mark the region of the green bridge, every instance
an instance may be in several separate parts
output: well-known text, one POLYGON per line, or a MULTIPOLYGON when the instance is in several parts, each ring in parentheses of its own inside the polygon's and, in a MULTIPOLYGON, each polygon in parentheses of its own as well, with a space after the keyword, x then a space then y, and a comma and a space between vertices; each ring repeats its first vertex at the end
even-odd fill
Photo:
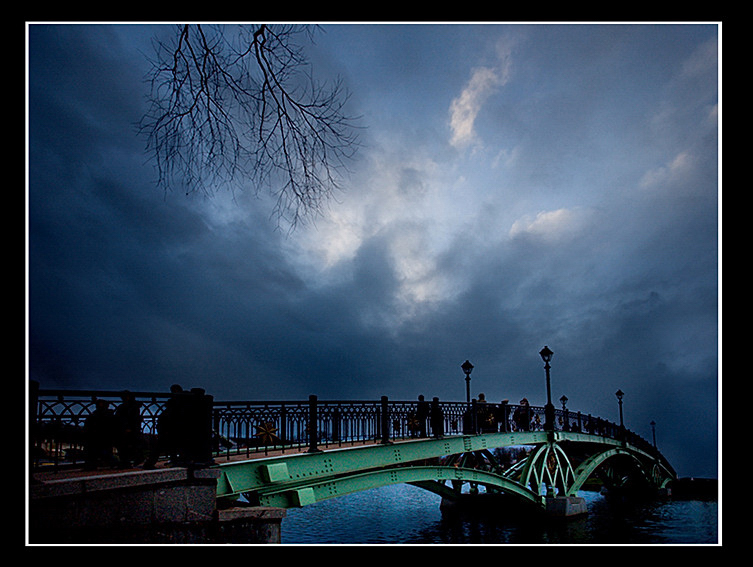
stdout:
POLYGON ((560 515, 571 515, 585 512, 576 494, 595 474, 608 489, 655 491, 665 489, 675 477, 674 470, 656 450, 631 444, 627 440, 580 432, 541 431, 496 432, 410 440, 219 463, 218 498, 232 500, 242 496, 253 505, 287 508, 304 506, 320 501, 390 484, 408 483, 441 495, 444 502, 452 503, 479 493, 504 495, 525 504, 560 515), (501 463, 499 448, 526 448, 521 459, 506 467, 501 463))
MULTIPOLYGON (((69 518, 74 497, 92 507, 94 492, 128 484, 142 486, 136 512, 143 519, 148 507, 150 522, 160 515, 162 487, 187 487, 204 495, 211 485, 205 518, 216 518, 218 510, 285 510, 392 484, 407 483, 440 495, 443 507, 488 502, 504 511, 508 505, 559 516, 586 514, 585 500, 577 495, 585 485, 595 483, 611 492, 655 496, 667 492, 678 476, 655 445, 626 428, 622 420, 622 391, 616 393, 621 411, 619 424, 566 408, 567 397, 561 397, 561 410, 551 403, 547 357, 547 405, 531 407, 525 399, 518 404, 471 399, 469 385, 466 402, 431 400, 395 401, 387 399, 338 401, 320 400, 315 396, 300 401, 218 401, 201 389, 154 392, 43 390, 35 382, 29 387, 29 429, 31 472, 38 475, 32 496, 35 513, 51 526, 62 526, 58 518, 69 518), (91 424, 102 416, 131 415, 132 446, 116 435, 105 446, 108 472, 95 477, 80 476, 69 471, 97 469, 91 453, 92 431, 100 438, 103 428, 91 424), (113 463, 129 473, 113 473, 113 463)), ((114 491, 110 509, 123 499, 114 491)), ((468 385, 472 364, 463 365, 468 385)), ((541 357, 551 356, 545 346, 541 357)))

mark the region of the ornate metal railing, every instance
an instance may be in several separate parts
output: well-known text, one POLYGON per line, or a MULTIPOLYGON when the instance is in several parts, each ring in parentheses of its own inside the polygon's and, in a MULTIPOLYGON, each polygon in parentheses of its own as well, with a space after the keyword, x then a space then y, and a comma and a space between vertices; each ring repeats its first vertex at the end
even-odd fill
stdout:
POLYGON ((309 400, 286 402, 274 401, 214 402, 214 429, 222 446, 215 453, 228 456, 235 453, 279 450, 283 452, 292 448, 306 448, 313 450, 334 446, 428 436, 441 428, 442 434, 453 435, 462 432, 460 425, 462 417, 468 410, 467 404, 456 402, 438 402, 437 406, 441 416, 432 428, 430 415, 431 403, 427 402, 425 411, 419 410, 419 401, 390 401, 385 397, 378 400, 336 401, 319 399, 312 395, 309 400))
MULTIPOLYGON (((123 392, 91 390, 37 390, 33 387, 30 393, 30 421, 29 425, 30 445, 30 458, 33 466, 50 465, 77 464, 83 462, 86 443, 85 423, 87 419, 95 410, 98 400, 104 400, 112 409, 122 403, 123 392)), ((155 393, 142 392, 133 394, 140 405, 141 431, 145 445, 153 445, 157 434, 158 417, 164 411, 165 403, 170 395, 166 393, 155 393)))
MULTIPOLYGON (((299 401, 216 401, 200 392, 211 404, 211 434, 191 442, 212 443, 207 449, 214 459, 228 459, 234 455, 297 450, 317 451, 321 448, 442 435, 446 436, 486 432, 544 430, 545 407, 512 404, 470 403, 433 400, 429 402, 379 400, 345 401, 320 400, 315 396, 299 401)), ((74 465, 83 463, 86 438, 85 424, 100 400, 112 408, 117 408, 122 402, 123 392, 105 391, 40 390, 32 386, 30 398, 30 454, 33 467, 74 465)), ((652 453, 656 449, 639 436, 608 421, 568 410, 555 410, 554 430, 575 431, 625 440, 652 453)), ((131 392, 140 410, 140 432, 144 453, 165 458, 164 449, 158 442, 159 421, 171 397, 170 393, 131 392)))

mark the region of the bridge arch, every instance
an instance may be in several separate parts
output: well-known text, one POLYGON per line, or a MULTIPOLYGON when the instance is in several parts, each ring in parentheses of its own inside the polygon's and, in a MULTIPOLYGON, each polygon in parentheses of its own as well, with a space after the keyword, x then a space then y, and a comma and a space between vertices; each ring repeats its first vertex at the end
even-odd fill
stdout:
POLYGON ((397 484, 410 484, 447 498, 457 497, 456 491, 444 484, 448 481, 477 483, 516 498, 528 504, 544 506, 544 498, 515 481, 492 472, 458 467, 432 466, 408 466, 379 470, 375 470, 317 482, 305 483, 295 487, 288 487, 258 492, 256 496, 260 505, 280 507, 296 507, 308 505, 324 500, 374 488, 397 484))
POLYGON ((556 432, 554 436, 543 432, 498 433, 469 436, 413 440, 401 443, 375 445, 227 463, 220 466, 222 474, 218 482, 218 496, 226 499, 243 493, 250 502, 267 506, 297 507, 328 498, 390 484, 407 483, 435 492, 450 499, 460 499, 465 482, 473 488, 484 485, 488 492, 501 493, 532 504, 545 505, 546 497, 574 497, 594 472, 615 473, 616 480, 626 471, 642 484, 660 487, 673 477, 660 458, 621 441, 604 437, 570 432, 556 432), (502 467, 499 461, 482 460, 481 455, 489 457, 492 450, 513 446, 527 446, 531 448, 527 456, 512 466, 502 467))
POLYGON ((673 474, 661 465, 661 463, 648 456, 641 451, 626 447, 613 447, 593 454, 586 459, 576 468, 574 481, 566 494, 574 495, 596 471, 603 470, 602 479, 607 481, 613 487, 618 487, 624 484, 627 479, 631 482, 663 488, 672 480, 673 474), (605 465, 613 465, 613 468, 605 468, 605 465))

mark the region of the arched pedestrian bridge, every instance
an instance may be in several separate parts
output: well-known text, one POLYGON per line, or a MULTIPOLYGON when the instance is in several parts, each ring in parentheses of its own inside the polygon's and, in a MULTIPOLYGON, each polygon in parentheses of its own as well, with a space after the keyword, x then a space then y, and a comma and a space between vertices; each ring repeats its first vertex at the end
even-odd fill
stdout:
MULTIPOLYGON (((525 405, 455 402, 392 401, 384 397, 375 401, 321 401, 315 395, 304 401, 217 401, 200 390, 181 394, 130 393, 139 403, 142 433, 147 440, 157 439, 158 423, 170 401, 183 401, 190 410, 184 431, 190 433, 184 466, 218 469, 217 501, 231 503, 242 497, 253 505, 284 508, 297 507, 389 484, 408 483, 439 494, 445 503, 467 499, 477 493, 496 494, 543 511, 576 504, 575 509, 562 511, 566 515, 585 511, 577 508, 577 492, 594 477, 609 489, 629 489, 649 493, 666 488, 677 475, 655 446, 618 424, 570 410, 525 405)), ((59 466, 82 440, 84 421, 102 399, 117 407, 123 400, 120 392, 68 392, 40 390, 33 395, 33 439, 37 466, 59 466)), ((148 441, 156 451, 162 446, 148 441)))
MULTIPOLYGON (((569 505, 585 483, 596 474, 609 488, 624 488, 628 485, 639 490, 652 491, 663 488, 675 477, 673 470, 656 451, 647 451, 622 440, 601 435, 564 431, 520 431, 484 433, 412 440, 278 456, 234 462, 219 463, 221 474, 218 486, 218 498, 235 498, 241 494, 253 504, 285 508, 302 506, 363 490, 398 483, 409 483, 439 494, 446 501, 455 501, 484 487, 487 494, 502 494, 542 509, 556 505, 569 505), (524 457, 506 467, 498 455, 506 448, 517 448, 524 457)), ((573 513, 585 511, 576 508, 573 513)))
POLYGON ((216 404, 215 416, 225 437, 246 445, 263 443, 266 455, 263 459, 237 448, 214 460, 221 472, 217 497, 230 500, 242 496, 252 504, 286 508, 303 506, 331 498, 386 485, 408 483, 436 493, 449 503, 466 500, 476 493, 497 494, 540 509, 568 515, 583 512, 576 495, 588 480, 596 478, 609 489, 651 493, 664 489, 677 475, 656 447, 623 427, 589 415, 551 408, 548 421, 546 408, 521 405, 450 402, 391 402, 385 396, 378 402, 322 402, 312 396, 307 404, 268 403, 262 407, 236 403, 216 404), (283 438, 308 438, 308 445, 300 443, 287 450, 283 438), (250 439, 247 424, 250 415, 257 415, 256 434, 250 439))

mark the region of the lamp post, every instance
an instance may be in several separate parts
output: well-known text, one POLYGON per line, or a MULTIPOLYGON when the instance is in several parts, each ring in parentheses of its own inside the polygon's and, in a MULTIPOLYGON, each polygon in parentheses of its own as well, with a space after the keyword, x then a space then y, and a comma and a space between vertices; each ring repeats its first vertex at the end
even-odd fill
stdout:
POLYGON ((550 372, 550 363, 553 353, 546 345, 539 353, 545 363, 547 398, 547 403, 545 407, 545 420, 544 429, 551 432, 554 428, 554 407, 551 401, 550 372))
POLYGON ((620 390, 622 389, 618 389, 618 390, 615 394, 618 400, 619 409, 620 427, 621 428, 625 427, 624 426, 623 421, 622 400, 624 393, 620 390))
POLYGON ((466 377, 466 393, 467 403, 470 404, 470 375, 474 367, 467 359, 461 366, 462 369, 466 377))
POLYGON ((652 429, 652 433, 653 447, 655 448, 657 447, 656 442, 656 437, 655 428, 656 424, 655 421, 652 420, 650 423, 652 429))

